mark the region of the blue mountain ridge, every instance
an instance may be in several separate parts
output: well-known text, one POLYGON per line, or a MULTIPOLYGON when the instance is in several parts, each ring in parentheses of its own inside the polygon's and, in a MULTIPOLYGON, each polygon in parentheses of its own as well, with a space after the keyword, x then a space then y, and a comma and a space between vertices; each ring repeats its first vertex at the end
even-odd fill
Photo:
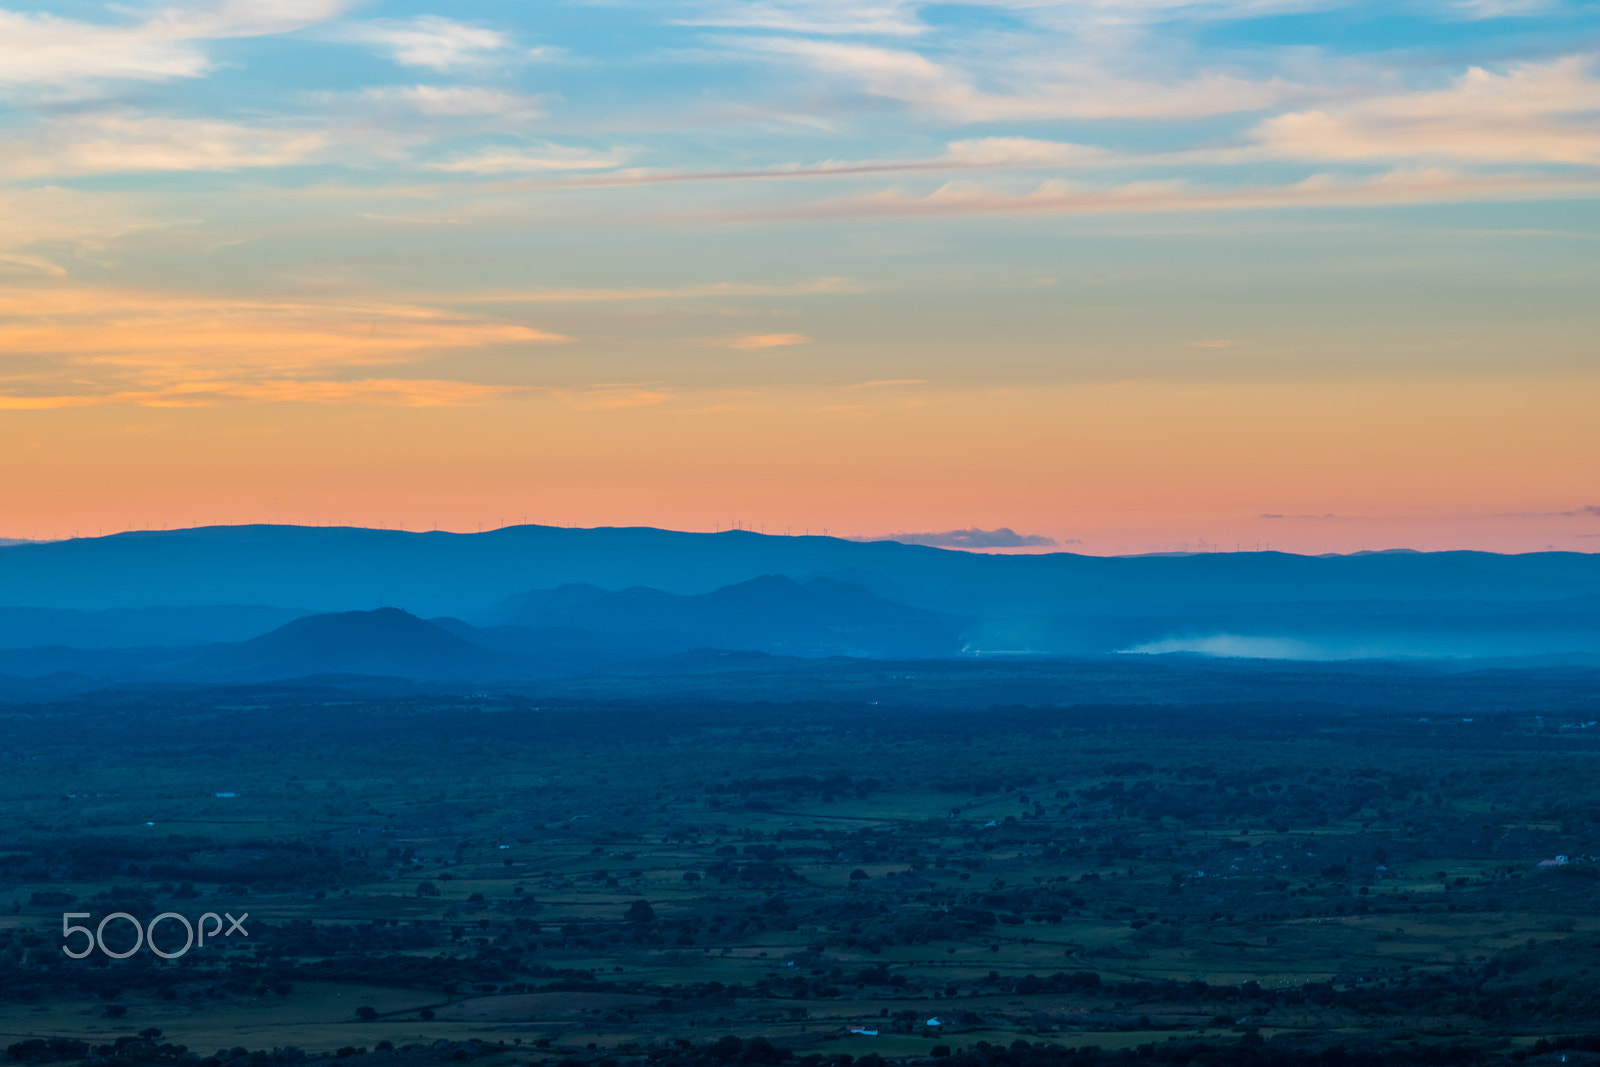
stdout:
POLYGON ((477 646, 520 656, 541 641, 603 660, 697 647, 761 650, 798 655, 948 655, 977 652, 1105 653, 1134 648, 1291 656, 1517 656, 1600 651, 1600 555, 1570 553, 1399 552, 1317 557, 1271 552, 1119 557, 978 554, 887 542, 628 528, 577 529, 525 525, 475 535, 281 526, 245 526, 134 533, 0 549, 0 603, 25 612, 0 608, 0 647, 50 643, 130 647, 238 640, 295 614, 350 612, 394 604, 415 615, 504 632, 477 638, 477 646), (89 633, 114 615, 122 621, 115 641, 89 633), (63 631, 64 612, 74 614, 82 641, 63 631), (145 627, 127 621, 160 608, 145 627), (40 638, 27 641, 29 619, 37 621, 40 638), (202 611, 213 611, 214 630, 204 628, 202 611))
POLYGON ((8 547, 0 552, 0 605, 86 609, 230 604, 297 606, 326 612, 398 604, 423 616, 454 615, 471 618, 516 593, 582 582, 610 590, 641 586, 682 594, 703 593, 773 573, 795 578, 838 577, 914 607, 947 612, 1174 603, 1215 604, 1350 600, 1551 600, 1600 593, 1600 555, 1554 552, 1507 555, 1481 552, 1377 553, 1341 556, 1301 556, 1275 552, 1106 557, 1071 554, 1001 555, 823 537, 785 537, 738 531, 709 534, 638 528, 509 527, 479 534, 287 526, 236 526, 141 532, 8 547))

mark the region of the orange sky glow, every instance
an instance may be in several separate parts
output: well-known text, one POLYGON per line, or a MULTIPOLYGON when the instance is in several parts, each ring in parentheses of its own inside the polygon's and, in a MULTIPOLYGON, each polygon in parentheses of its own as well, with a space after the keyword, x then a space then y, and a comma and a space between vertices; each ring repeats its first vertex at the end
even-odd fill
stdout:
POLYGON ((183 407, 98 406, 9 412, 0 428, 0 446, 14 458, 5 506, 9 536, 50 538, 146 527, 272 522, 466 530, 526 522, 566 525, 656 525, 692 530, 745 527, 856 536, 973 526, 1045 533, 1075 552, 1113 553, 1267 546, 1304 553, 1393 547, 1585 550, 1585 534, 1600 532, 1600 516, 1571 495, 1600 465, 1600 446, 1587 418, 1600 402, 1600 383, 1584 379, 1449 382, 1187 385, 1129 382, 1042 389, 942 390, 914 383, 814 391, 676 391, 645 397, 634 387, 569 394, 531 391, 442 406, 219 402, 183 407))
POLYGON ((1416 0, 1401 17, 1375 0, 952 1, 674 0, 425 9, 384 0, 180 0, 157 6, 52 0, 13 10, 0 0, 0 538, 53 538, 146 527, 273 522, 472 530, 517 522, 815 531, 862 537, 1001 527, 1075 551, 1107 554, 1265 546, 1302 553, 1387 548, 1600 551, 1600 68, 1594 4, 1416 0))

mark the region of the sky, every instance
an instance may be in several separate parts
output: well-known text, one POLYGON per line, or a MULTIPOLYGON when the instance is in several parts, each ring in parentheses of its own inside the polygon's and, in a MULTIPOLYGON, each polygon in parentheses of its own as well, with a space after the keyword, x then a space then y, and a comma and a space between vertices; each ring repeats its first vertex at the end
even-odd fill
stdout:
MULTIPOLYGON (((49 538, 218 523, 281 522, 470 530, 522 522, 882 536, 1007 528, 1021 545, 1101 554, 1267 548, 1310 553, 1384 548, 1600 551, 1600 4, 1570 0, 523 0, 205 0, 163 5, 62 0, 0 10, 0 537, 49 538)), ((1006 543, 976 535, 943 539, 974 548, 1006 543)))

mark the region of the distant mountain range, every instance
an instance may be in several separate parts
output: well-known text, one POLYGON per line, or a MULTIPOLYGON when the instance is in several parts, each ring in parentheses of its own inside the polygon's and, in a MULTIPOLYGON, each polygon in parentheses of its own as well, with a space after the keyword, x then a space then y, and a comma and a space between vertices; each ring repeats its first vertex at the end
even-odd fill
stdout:
POLYGON ((1538 601, 1600 595, 1600 555, 1555 552, 1511 555, 1474 552, 1392 553, 1315 557, 1275 553, 1212 553, 1181 556, 1098 557, 1070 554, 990 555, 887 542, 854 542, 836 538, 767 536, 741 531, 707 534, 640 528, 577 529, 523 525, 479 534, 425 533, 347 528, 242 526, 144 532, 9 547, 0 552, 0 605, 95 610, 156 606, 267 605, 326 612, 399 605, 423 617, 479 618, 516 593, 582 582, 612 591, 642 586, 680 594, 705 593, 766 575, 783 574, 801 583, 820 576, 856 584, 888 599, 930 611, 966 615, 1106 611, 1140 606, 1274 604, 1315 602, 1538 601))
POLYGON ((1123 651, 1299 658, 1526 656, 1600 652, 1600 555, 1400 552, 1318 557, 1252 552, 1106 558, 1060 553, 1026 556, 983 555, 889 542, 637 529, 510 528, 477 535, 253 525, 142 533, 5 547, 1 552, 0 674, 36 678, 59 672, 114 679, 254 679, 332 673, 471 679, 607 670, 702 649, 807 657, 927 658, 994 653, 1097 655, 1123 651))

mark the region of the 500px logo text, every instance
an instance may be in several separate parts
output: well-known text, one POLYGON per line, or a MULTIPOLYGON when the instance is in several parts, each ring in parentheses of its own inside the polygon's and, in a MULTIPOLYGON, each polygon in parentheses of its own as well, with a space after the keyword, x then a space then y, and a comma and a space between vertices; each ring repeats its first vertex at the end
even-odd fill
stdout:
POLYGON ((204 947, 207 938, 230 937, 236 933, 249 937, 243 923, 249 917, 247 912, 236 918, 225 912, 221 916, 213 912, 203 913, 196 924, 177 912, 164 912, 142 926, 137 918, 126 912, 115 912, 104 916, 94 929, 71 923, 75 919, 91 919, 91 913, 63 913, 63 954, 74 959, 85 959, 98 948, 104 955, 116 959, 126 959, 147 945, 151 952, 165 959, 179 958, 195 947, 204 947), (180 925, 186 938, 181 947, 169 951, 158 946, 156 942, 157 927, 164 923, 180 925), (126 937, 115 938, 123 945, 119 950, 107 946, 106 937, 108 925, 115 932, 131 927, 133 936, 132 947, 126 947, 126 937), (72 938, 80 933, 86 939, 81 950, 74 950, 72 938), (207 930, 208 920, 214 925, 207 930), (224 916, 228 924, 224 931, 224 916))

